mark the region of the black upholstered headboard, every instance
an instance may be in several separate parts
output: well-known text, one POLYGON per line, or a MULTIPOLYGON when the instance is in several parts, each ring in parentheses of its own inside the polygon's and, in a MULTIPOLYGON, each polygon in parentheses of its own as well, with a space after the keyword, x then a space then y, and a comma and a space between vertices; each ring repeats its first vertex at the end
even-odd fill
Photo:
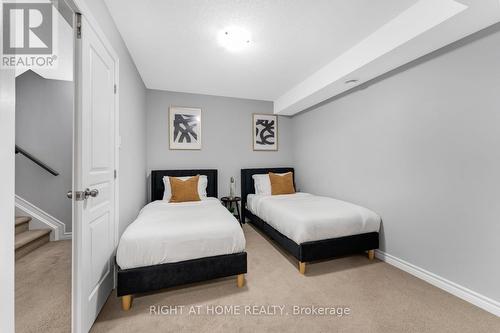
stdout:
POLYGON ((208 180, 207 191, 207 197, 218 197, 218 190, 217 169, 195 169, 193 170, 155 170, 151 171, 151 201, 159 200, 163 199, 164 192, 164 188, 163 177, 167 176, 178 177, 191 176, 202 175, 206 175, 208 180))
POLYGON ((242 217, 242 221, 245 221, 245 215, 247 196, 249 194, 255 194, 254 181, 252 177, 255 174, 266 174, 270 172, 276 173, 280 173, 293 172, 294 184, 295 186, 295 177, 294 168, 288 167, 280 167, 276 168, 267 168, 245 169, 241 169, 241 195, 242 201, 241 205, 242 217))

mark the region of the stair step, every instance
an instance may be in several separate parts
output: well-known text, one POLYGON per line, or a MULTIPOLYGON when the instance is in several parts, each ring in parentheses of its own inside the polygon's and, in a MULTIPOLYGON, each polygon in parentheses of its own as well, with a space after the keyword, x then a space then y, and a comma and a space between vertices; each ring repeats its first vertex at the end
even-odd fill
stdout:
POLYGON ((39 247, 50 241, 50 229, 41 229, 35 230, 25 231, 15 235, 15 258, 18 259, 39 247))
POLYGON ((15 233, 16 235, 25 231, 28 231, 29 227, 29 222, 31 221, 31 217, 24 216, 20 216, 15 218, 15 233))
POLYGON ((16 226, 22 224, 30 222, 32 218, 27 216, 17 216, 15 219, 15 224, 16 226))
POLYGON ((50 229, 38 229, 36 230, 32 230, 21 233, 15 236, 15 248, 16 250, 21 247, 22 247, 35 240, 46 235, 49 235, 51 231, 50 229))

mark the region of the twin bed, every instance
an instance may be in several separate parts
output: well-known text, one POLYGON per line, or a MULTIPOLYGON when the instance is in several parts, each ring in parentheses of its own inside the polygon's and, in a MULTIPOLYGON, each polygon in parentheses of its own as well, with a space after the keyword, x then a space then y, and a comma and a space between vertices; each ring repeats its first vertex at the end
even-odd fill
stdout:
POLYGON ((190 283, 236 275, 238 288, 244 286, 244 275, 247 271, 247 257, 243 232, 238 222, 228 210, 221 205, 217 198, 217 170, 165 170, 151 172, 151 202, 142 209, 138 217, 125 231, 121 237, 116 258, 118 267, 117 282, 117 296, 122 297, 122 309, 129 310, 132 302, 132 295, 190 283), (208 182, 206 190, 207 196, 196 202, 172 203, 163 200, 165 188, 163 177, 182 177, 201 175, 207 176, 208 182))
MULTIPOLYGON (((127 311, 131 307, 132 295, 180 285, 236 275, 238 288, 244 286, 244 275, 247 271, 247 258, 244 234, 238 221, 217 199, 217 170, 163 170, 151 172, 151 202, 142 209, 138 217, 123 233, 117 251, 116 260, 118 268, 117 279, 117 296, 122 298, 122 308, 127 311), (189 177, 198 175, 207 177, 199 201, 172 203, 165 199, 166 189, 164 177, 189 177)), ((338 200, 301 193, 278 195, 264 195, 255 193, 254 175, 265 175, 271 172, 280 174, 294 172, 293 168, 241 169, 242 222, 248 217, 250 222, 298 259, 300 273, 304 274, 307 262, 367 251, 370 260, 379 244, 380 217, 368 209, 338 200)))
POLYGON ((379 245, 379 239, 380 217, 368 209, 349 203, 331 198, 317 196, 305 193, 298 193, 282 195, 256 195, 254 176, 271 173, 282 174, 291 172, 294 177, 294 168, 260 168, 258 169, 241 169, 242 220, 249 219, 251 224, 258 228, 296 258, 299 262, 299 271, 304 275, 306 268, 306 263, 318 260, 327 259, 367 251, 370 259, 374 258, 374 251, 379 245))

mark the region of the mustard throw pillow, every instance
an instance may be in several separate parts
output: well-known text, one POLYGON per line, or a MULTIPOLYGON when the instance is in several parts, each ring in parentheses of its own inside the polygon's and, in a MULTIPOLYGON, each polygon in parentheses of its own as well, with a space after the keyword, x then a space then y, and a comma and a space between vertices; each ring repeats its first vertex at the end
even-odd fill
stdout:
POLYGON ((200 201, 198 190, 198 186, 199 176, 195 176, 186 180, 182 180, 175 177, 169 177, 171 187, 171 191, 172 195, 169 201, 170 203, 174 203, 194 201, 200 201))
POLYGON ((284 175, 278 175, 271 172, 270 171, 269 176, 271 184, 271 195, 291 194, 295 193, 293 181, 293 173, 289 172, 284 175))

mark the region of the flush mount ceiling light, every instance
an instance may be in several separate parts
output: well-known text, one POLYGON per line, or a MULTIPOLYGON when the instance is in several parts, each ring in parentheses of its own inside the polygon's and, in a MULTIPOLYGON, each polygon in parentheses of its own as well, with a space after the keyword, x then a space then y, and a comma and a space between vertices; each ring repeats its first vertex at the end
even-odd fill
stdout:
POLYGON ((238 27, 229 27, 220 31, 218 37, 218 43, 229 51, 234 52, 240 51, 249 46, 251 42, 251 37, 250 33, 246 30, 242 28, 238 27))

